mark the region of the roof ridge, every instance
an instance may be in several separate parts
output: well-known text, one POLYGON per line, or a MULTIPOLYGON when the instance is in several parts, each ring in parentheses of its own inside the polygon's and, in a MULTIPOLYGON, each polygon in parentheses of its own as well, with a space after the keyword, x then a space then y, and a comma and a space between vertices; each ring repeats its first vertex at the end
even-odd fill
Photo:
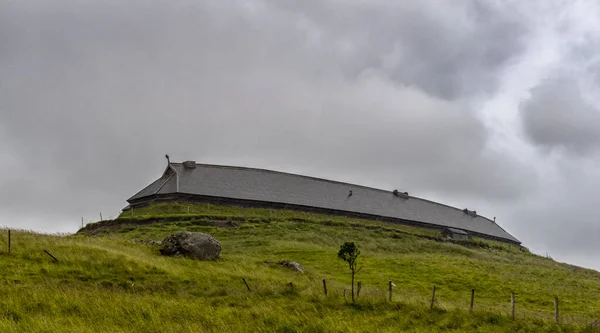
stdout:
MULTIPOLYGON (((362 185, 333 180, 311 176, 309 176, 293 173, 268 169, 257 168, 240 166, 222 165, 216 164, 196 163, 197 166, 209 167, 224 168, 245 170, 249 170, 281 174, 316 180, 329 182, 330 183, 345 185, 354 186, 366 189, 373 190, 386 193, 393 193, 390 191, 378 188, 362 185)), ((409 194, 409 198, 423 201, 445 207, 453 209, 457 211, 463 212, 463 209, 434 201, 410 195, 409 194)), ((488 221, 495 224, 508 234, 508 233, 497 224, 490 219, 482 215, 477 214, 475 218, 479 217, 488 221)), ((173 164, 183 165, 183 163, 179 162, 170 162, 173 164)))

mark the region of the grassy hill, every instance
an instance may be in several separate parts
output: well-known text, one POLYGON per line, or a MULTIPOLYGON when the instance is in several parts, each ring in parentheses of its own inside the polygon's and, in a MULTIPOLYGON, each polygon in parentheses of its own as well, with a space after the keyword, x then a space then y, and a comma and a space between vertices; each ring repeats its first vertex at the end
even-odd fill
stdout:
POLYGON ((600 272, 559 263, 505 244, 475 239, 461 242, 446 241, 434 230, 322 215, 263 209, 247 209, 204 205, 160 204, 122 214, 117 220, 89 224, 75 235, 43 235, 22 231, 12 233, 12 254, 6 254, 6 232, 0 233, 0 332, 399 332, 579 332, 600 317, 600 272), (219 261, 205 262, 159 256, 157 246, 146 244, 149 240, 162 240, 166 235, 180 230, 207 232, 221 241, 223 248, 219 261), (359 261, 363 268, 356 278, 364 285, 357 303, 353 305, 344 299, 344 289, 350 290, 348 266, 335 256, 344 241, 355 241, 363 251, 359 261), (306 273, 298 273, 263 262, 294 259, 304 265, 306 273), (561 325, 554 324, 554 295, 560 299, 561 325), (516 292, 516 319, 511 319, 510 294, 516 292), (475 289, 475 310, 469 314, 470 290, 475 289), (387 301, 388 280, 394 281, 392 302, 387 301), (430 310, 431 289, 437 287, 434 310, 430 310), (322 284, 324 277, 328 285, 328 295, 324 296, 322 284), (52 254, 60 260, 56 264, 43 250, 52 254), (246 290, 242 279, 247 280, 253 291, 246 290))

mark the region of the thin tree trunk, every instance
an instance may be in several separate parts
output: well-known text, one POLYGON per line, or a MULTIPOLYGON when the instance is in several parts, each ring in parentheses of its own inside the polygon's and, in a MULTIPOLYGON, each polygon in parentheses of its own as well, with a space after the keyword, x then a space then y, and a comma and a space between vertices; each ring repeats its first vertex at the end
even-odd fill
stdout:
POLYGON ((352 293, 352 303, 356 302, 355 301, 354 286, 354 278, 355 272, 356 271, 352 270, 352 289, 351 287, 352 293))

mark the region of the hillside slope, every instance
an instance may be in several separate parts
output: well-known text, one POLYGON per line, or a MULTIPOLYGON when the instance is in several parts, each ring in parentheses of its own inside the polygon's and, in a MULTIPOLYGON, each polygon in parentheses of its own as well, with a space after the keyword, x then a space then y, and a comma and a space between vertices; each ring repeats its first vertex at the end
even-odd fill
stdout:
MULTIPOLYGON (((504 244, 478 240, 458 243, 442 240, 436 231, 396 225, 295 212, 196 205, 171 205, 161 204, 125 214, 116 220, 90 224, 73 236, 54 236, 12 231, 12 254, 1 253, 0 269, 0 332, 402 332, 569 332, 582 330, 600 316, 600 273, 556 262, 504 244), (203 231, 215 236, 223 245, 222 258, 214 263, 159 256, 158 247, 144 244, 146 240, 159 240, 177 230, 203 231), (342 296, 350 281, 347 265, 335 257, 339 246, 346 241, 354 241, 360 246, 362 271, 356 276, 363 286, 358 302, 353 306, 342 296), (296 260, 307 268, 304 274, 265 264, 265 260, 296 260), (560 300, 561 326, 554 323, 553 302, 555 294, 560 300), (516 320, 510 319, 510 293, 516 292, 516 320), (475 311, 469 314, 470 289, 475 289, 475 311), (430 311, 431 287, 436 285, 436 305, 430 311), (387 300, 389 279, 394 282, 392 303, 387 300), (323 294, 322 278, 327 279, 328 295, 323 294), (43 250, 47 250, 60 260, 56 264, 43 250), (247 291, 242 278, 247 280, 253 291, 247 291)), ((0 237, 0 248, 6 249, 5 232, 0 237)))

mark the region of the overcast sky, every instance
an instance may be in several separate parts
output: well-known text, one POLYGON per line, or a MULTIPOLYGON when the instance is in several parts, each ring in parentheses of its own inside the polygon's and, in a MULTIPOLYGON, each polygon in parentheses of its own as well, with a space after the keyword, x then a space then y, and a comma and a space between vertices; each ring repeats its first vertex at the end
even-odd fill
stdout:
POLYGON ((150 0, 68 1, 3 0, 0 5, 0 225, 50 232, 76 232, 82 215, 87 222, 118 215, 126 199, 161 175, 166 163, 164 156, 167 152, 173 160, 261 167, 404 191, 497 218, 498 223, 535 252, 579 265, 600 269, 600 114, 600 3, 596 1, 393 0, 260 0, 168 1, 150 0))

